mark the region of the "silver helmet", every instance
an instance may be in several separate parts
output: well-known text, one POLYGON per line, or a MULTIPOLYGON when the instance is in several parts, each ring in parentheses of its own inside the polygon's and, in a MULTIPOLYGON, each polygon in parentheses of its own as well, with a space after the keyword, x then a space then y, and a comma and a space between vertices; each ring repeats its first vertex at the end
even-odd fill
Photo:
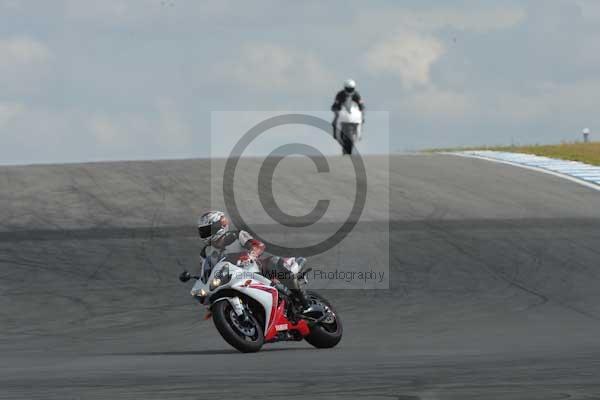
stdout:
POLYGON ((197 223, 199 236, 207 244, 215 241, 221 238, 229 229, 229 220, 223 212, 219 211, 208 211, 201 215, 198 219, 197 223))
POLYGON ((344 83, 344 89, 348 92, 352 92, 354 91, 356 87, 356 83, 355 81, 351 79, 347 79, 344 83))

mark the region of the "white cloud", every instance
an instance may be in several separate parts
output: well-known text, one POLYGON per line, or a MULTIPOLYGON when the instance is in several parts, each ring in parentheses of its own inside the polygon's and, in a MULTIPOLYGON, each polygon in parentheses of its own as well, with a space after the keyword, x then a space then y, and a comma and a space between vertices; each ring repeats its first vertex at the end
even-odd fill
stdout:
POLYGON ((92 146, 76 148, 78 139, 85 134, 81 127, 77 110, 66 110, 24 103, 14 102, 12 103, 2 103, 0 114, 4 124, 0 121, 0 163, 5 164, 18 163, 70 161, 80 159, 82 154, 88 154, 88 150, 92 146), (65 157, 65 153, 70 155, 65 157))
POLYGON ((12 37, 8 38, 0 38, 0 69, 27 67, 44 63, 47 61, 50 53, 46 46, 42 43, 29 37, 12 37))
POLYGON ((430 118, 462 118, 466 116, 475 109, 475 106, 467 94, 441 90, 431 87, 421 91, 415 92, 401 99, 398 104, 398 108, 404 113, 408 113, 414 116, 418 116, 430 118))
POLYGON ((520 94, 512 92, 496 93, 491 106, 486 110, 482 108, 481 113, 490 116, 495 116, 501 119, 509 119, 513 121, 541 121, 556 118, 562 122, 567 121, 575 125, 580 124, 585 125, 594 124, 598 111, 598 104, 600 104, 600 79, 590 79, 572 83, 562 84, 549 83, 540 85, 537 92, 532 94, 520 94))
POLYGON ((192 138, 192 130, 179 110, 176 103, 168 99, 161 98, 155 101, 155 107, 152 112, 144 113, 131 112, 109 113, 102 111, 95 112, 88 117, 87 127, 97 145, 103 148, 125 150, 129 147, 135 147, 142 143, 158 146, 164 153, 173 150, 187 150, 192 138))
POLYGON ((574 4, 577 4, 581 10, 582 15, 584 19, 590 20, 596 23, 600 17, 600 2, 597 0, 576 0, 574 4))
POLYGON ((128 148, 135 149, 142 143, 153 143, 159 127, 156 119, 141 113, 126 112, 114 113, 108 113, 104 111, 100 111, 92 113, 88 120, 88 128, 98 147, 98 152, 102 154, 106 151, 114 151, 118 153, 128 148))
POLYGON ((522 8, 504 5, 499 6, 472 8, 449 8, 433 9, 429 11, 416 12, 412 15, 409 14, 406 23, 409 19, 416 22, 426 28, 431 29, 438 29, 446 26, 461 30, 477 32, 485 32, 497 30, 507 29, 515 26, 524 20, 526 16, 526 11, 522 8))
POLYGON ((122 120, 119 125, 105 113, 100 112, 92 115, 89 121, 89 128, 91 132, 96 140, 98 145, 113 145, 118 143, 125 144, 124 142, 127 137, 125 131, 122 127, 123 123, 122 120))
POLYGON ((401 78, 404 88, 409 89, 420 86, 431 86, 430 70, 432 66, 446 51, 438 31, 445 28, 450 28, 481 33, 491 31, 511 28, 524 20, 527 14, 522 7, 501 6, 448 7, 444 6, 425 8, 402 8, 396 7, 364 12, 359 15, 357 25, 368 39, 369 47, 366 60, 367 69, 373 73, 391 73, 401 78))
POLYGON ((20 94, 34 90, 40 90, 40 83, 48 69, 48 62, 51 56, 50 50, 41 42, 26 36, 19 36, 15 37, 0 38, 0 91, 4 96, 20 94))
POLYGON ((287 48, 279 45, 264 43, 266 44, 247 44, 242 47, 241 54, 235 60, 231 60, 225 64, 219 65, 214 73, 226 80, 231 80, 244 86, 264 90, 278 90, 285 89, 291 91, 309 91, 324 84, 331 82, 332 74, 325 68, 314 54, 287 48))
MULTIPOLYGON (((240 10, 240 4, 233 4, 230 0, 208 1, 154 0, 105 0, 101 1, 65 0, 64 13, 66 19, 72 22, 81 22, 99 27, 132 29, 141 30, 149 29, 156 30, 159 26, 161 30, 198 29, 198 24, 204 24, 214 22, 215 18, 231 19, 231 9, 240 10)), ((258 13, 255 9, 248 7, 247 12, 258 13)))
POLYGON ((67 0, 65 4, 65 14, 68 19, 98 22, 109 25, 132 24, 155 16, 156 12, 161 10, 157 6, 158 2, 141 2, 135 0, 131 1, 115 0, 95 1, 67 0))
POLYGON ((359 26, 363 27, 365 32, 373 31, 377 33, 381 29, 392 27, 407 31, 430 32, 449 27, 455 29, 476 32, 486 32, 511 28, 523 21, 526 16, 525 8, 507 5, 499 6, 495 5, 489 6, 476 5, 471 7, 447 7, 443 6, 424 8, 406 8, 394 7, 390 9, 380 9, 363 12, 358 17, 359 26))
POLYGON ((159 125, 157 129, 160 143, 169 148, 182 148, 187 146, 191 143, 193 131, 187 122, 184 116, 177 107, 176 103, 169 99, 162 98, 157 100, 157 105, 159 121, 159 125))
POLYGON ((22 2, 18 0, 0 0, 0 8, 11 11, 15 10, 19 10, 23 5, 23 2, 22 2))
POLYGON ((366 65, 369 71, 373 73, 378 73, 382 72, 396 75, 401 78, 402 83, 405 88, 410 88, 416 86, 430 84, 430 70, 432 65, 441 57, 444 52, 444 48, 441 42, 434 37, 415 33, 403 33, 377 44, 368 51, 366 57, 366 65))
POLYGON ((20 103, 8 102, 0 102, 0 129, 6 126, 25 110, 24 105, 20 103))
POLYGON ((437 119, 448 121, 466 119, 473 121, 485 121, 492 126, 499 123, 535 124, 547 121, 556 121, 556 125, 562 124, 576 128, 594 125, 597 112, 597 106, 600 102, 600 79, 591 79, 559 84, 551 82, 540 83, 532 93, 520 93, 508 88, 502 91, 497 91, 492 95, 475 91, 457 92, 442 89, 431 86, 407 93, 394 105, 401 113, 421 118, 437 119))
POLYGON ((154 106, 145 111, 135 111, 111 112, 103 110, 92 112, 79 108, 54 108, 42 106, 29 106, 16 102, 0 102, 0 163, 63 162, 101 160, 158 158, 190 156, 195 152, 191 147, 192 130, 175 102, 165 99, 157 99, 154 106))

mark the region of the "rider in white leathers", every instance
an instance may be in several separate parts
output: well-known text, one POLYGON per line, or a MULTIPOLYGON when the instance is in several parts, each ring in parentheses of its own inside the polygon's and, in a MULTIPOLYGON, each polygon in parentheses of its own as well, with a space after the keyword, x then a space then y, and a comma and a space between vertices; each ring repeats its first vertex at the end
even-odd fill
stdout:
POLYGON ((364 123, 364 112, 365 106, 360 94, 356 89, 356 83, 353 79, 349 79, 344 82, 344 89, 338 92, 335 97, 334 102, 331 107, 331 111, 334 112, 334 119, 332 122, 334 133, 334 137, 337 137, 337 121, 339 117, 339 113, 343 105, 350 96, 357 105, 362 113, 363 117, 362 123, 364 123))
MULTIPOLYGON (((285 295, 295 297, 299 301, 303 308, 302 314, 313 317, 313 310, 304 290, 299 285, 297 276, 290 269, 290 263, 294 263, 296 259, 288 259, 274 256, 259 258, 265 252, 265 245, 247 232, 242 230, 238 231, 229 230, 229 221, 222 211, 210 211, 201 215, 198 220, 198 231, 204 245, 201 251, 202 261, 206 260, 209 267, 215 266, 224 255, 233 254, 240 254, 237 262, 243 265, 255 262, 261 267, 262 274, 274 282, 274 286, 285 295)), ((210 269, 203 272, 210 273, 210 269)))

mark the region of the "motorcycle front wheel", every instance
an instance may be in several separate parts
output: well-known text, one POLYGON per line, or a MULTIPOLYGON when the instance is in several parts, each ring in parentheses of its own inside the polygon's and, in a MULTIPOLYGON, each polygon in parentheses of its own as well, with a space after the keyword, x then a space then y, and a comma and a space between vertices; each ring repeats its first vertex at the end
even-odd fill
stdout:
POLYGON ((356 125, 352 124, 343 124, 341 136, 341 140, 340 140, 343 150, 343 154, 351 155, 352 154, 357 134, 357 129, 356 125))
POLYGON ((264 333, 262 328, 258 322, 251 314, 246 322, 236 315, 230 303, 226 299, 215 303, 212 307, 212 315, 214 323, 217 329, 226 342, 241 352, 247 353, 256 352, 260 350, 264 343, 264 333))
POLYGON ((310 328, 310 334, 305 337, 305 340, 316 348, 331 348, 337 345, 341 341, 343 330, 341 319, 329 302, 325 298, 313 291, 308 291, 307 295, 311 303, 319 303, 328 307, 331 312, 331 316, 315 325, 310 328))

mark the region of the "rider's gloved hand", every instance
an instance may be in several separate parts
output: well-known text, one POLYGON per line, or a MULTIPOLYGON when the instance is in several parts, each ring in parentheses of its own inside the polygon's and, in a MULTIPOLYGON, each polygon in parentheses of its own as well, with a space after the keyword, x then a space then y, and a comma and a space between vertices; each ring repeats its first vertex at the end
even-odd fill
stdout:
POLYGON ((179 280, 182 282, 186 282, 190 280, 191 278, 190 272, 184 271, 179 275, 179 280))
POLYGON ((256 258, 251 254, 253 253, 243 252, 239 257, 237 262, 238 266, 244 267, 250 265, 256 258))

